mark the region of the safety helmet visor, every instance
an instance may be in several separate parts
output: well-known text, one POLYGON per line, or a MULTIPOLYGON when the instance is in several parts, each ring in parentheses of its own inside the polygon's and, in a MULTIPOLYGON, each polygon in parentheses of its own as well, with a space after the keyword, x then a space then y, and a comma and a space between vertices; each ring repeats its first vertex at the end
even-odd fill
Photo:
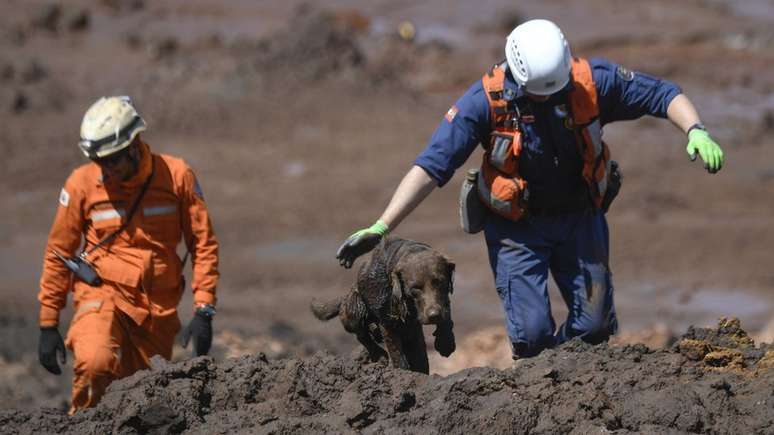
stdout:
POLYGON ((537 82, 533 81, 524 85, 524 90, 529 94, 540 96, 550 96, 560 91, 566 87, 570 80, 570 74, 569 72, 558 78, 553 78, 537 82))

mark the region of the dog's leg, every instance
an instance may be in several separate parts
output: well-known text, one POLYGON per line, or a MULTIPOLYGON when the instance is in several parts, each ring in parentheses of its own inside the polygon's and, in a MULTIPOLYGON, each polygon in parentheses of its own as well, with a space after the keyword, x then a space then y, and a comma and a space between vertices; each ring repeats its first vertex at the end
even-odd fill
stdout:
POLYGON ((439 354, 445 357, 449 357, 456 349, 455 337, 453 331, 453 324, 452 320, 448 320, 448 321, 438 324, 433 334, 435 336, 434 347, 439 354))
POLYGON ((359 342, 364 346, 368 353, 370 360, 374 362, 387 356, 384 350, 376 344, 370 333, 368 322, 368 313, 367 308, 359 293, 354 289, 343 298, 339 316, 343 326, 349 332, 356 335, 359 342))
POLYGON ((411 370, 429 375, 429 364, 426 345, 421 324, 415 322, 406 329, 405 337, 406 337, 404 348, 408 361, 411 370))
POLYGON ((364 346, 368 353, 369 359, 373 362, 377 362, 381 359, 387 357, 387 353, 378 345, 376 343, 367 329, 362 329, 356 332, 356 336, 359 342, 364 346))
POLYGON ((394 367, 409 370, 410 366, 405 354, 402 340, 399 333, 392 328, 386 327, 380 324, 380 328, 388 356, 389 356, 391 366, 394 367))

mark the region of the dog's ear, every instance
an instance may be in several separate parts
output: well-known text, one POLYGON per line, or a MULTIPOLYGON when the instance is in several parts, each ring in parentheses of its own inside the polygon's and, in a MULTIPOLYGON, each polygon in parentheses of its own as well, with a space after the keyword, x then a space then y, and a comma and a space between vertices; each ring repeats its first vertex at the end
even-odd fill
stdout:
POLYGON ((392 294, 393 298, 397 301, 402 301, 403 297, 403 285, 402 280, 398 272, 392 272, 391 274, 392 294))
POLYGON ((392 302, 395 314, 399 317, 400 320, 405 321, 408 315, 408 308, 404 299, 403 282, 401 277, 398 272, 393 271, 391 274, 392 294, 392 302))
POLYGON ((455 263, 448 259, 448 257, 444 257, 447 263, 447 268, 449 279, 449 294, 452 294, 454 289, 453 287, 454 275, 456 267, 455 263))

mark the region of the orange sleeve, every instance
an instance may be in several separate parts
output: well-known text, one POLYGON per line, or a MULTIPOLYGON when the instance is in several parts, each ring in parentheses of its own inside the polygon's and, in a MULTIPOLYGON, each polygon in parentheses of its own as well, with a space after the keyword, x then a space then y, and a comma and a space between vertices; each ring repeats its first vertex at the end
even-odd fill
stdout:
POLYGON ((216 305, 216 287, 219 279, 218 264, 218 246, 202 191, 194 174, 190 168, 186 168, 182 182, 181 190, 183 229, 186 245, 190 253, 192 262, 192 281, 191 285, 194 293, 194 304, 202 303, 216 305))
POLYGON ((68 179, 60 193, 58 207, 54 221, 50 231, 43 261, 43 266, 38 297, 41 304, 39 319, 40 327, 58 326, 59 312, 66 305, 67 295, 71 286, 71 273, 59 259, 53 254, 54 249, 63 256, 74 256, 80 246, 84 222, 83 210, 84 200, 84 195, 73 174, 68 179))

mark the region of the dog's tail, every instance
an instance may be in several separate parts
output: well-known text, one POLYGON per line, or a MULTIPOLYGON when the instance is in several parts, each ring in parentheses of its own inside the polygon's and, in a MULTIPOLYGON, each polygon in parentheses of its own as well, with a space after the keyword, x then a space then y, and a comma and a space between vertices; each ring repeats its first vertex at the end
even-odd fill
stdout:
POLYGON ((313 299, 310 304, 310 308, 315 317, 322 321, 326 321, 331 319, 339 314, 343 297, 339 297, 328 302, 321 302, 316 299, 313 299))

